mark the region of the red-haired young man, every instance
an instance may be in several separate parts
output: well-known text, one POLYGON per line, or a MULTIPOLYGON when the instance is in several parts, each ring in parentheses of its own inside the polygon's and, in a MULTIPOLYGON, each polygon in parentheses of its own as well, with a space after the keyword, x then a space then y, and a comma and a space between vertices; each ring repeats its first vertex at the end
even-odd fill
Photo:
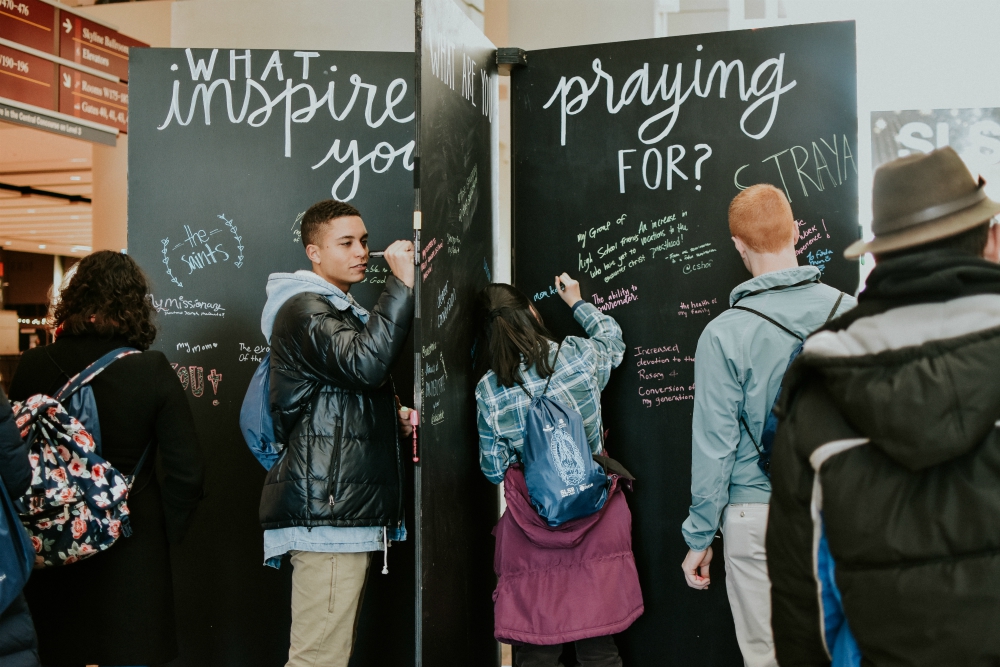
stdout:
POLYGON ((695 359, 695 396, 692 439, 692 505, 681 530, 690 550, 682 565, 688 585, 696 589, 707 589, 713 542, 720 525, 723 531, 728 594, 739 644, 747 667, 771 667, 776 665, 770 621, 770 587, 764 543, 771 483, 758 464, 758 449, 763 427, 777 394, 792 351, 808 336, 832 317, 853 307, 856 300, 820 283, 820 271, 815 266, 798 266, 795 245, 800 235, 784 192, 770 185, 762 184, 747 188, 733 199, 728 212, 732 240, 752 278, 733 289, 730 298, 731 307, 709 323, 699 339, 695 359))

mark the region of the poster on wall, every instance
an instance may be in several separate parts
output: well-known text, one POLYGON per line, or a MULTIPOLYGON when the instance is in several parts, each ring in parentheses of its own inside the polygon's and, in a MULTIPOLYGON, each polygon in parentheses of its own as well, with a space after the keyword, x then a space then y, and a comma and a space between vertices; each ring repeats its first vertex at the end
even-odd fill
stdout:
MULTIPOLYGON (((173 365, 194 413, 207 473, 207 492, 187 538, 173 553, 181 667, 279 667, 288 659, 290 614, 290 566, 286 559, 279 571, 263 565, 263 533, 257 516, 265 472, 244 443, 237 420, 250 379, 269 347, 260 329, 268 275, 310 268, 300 236, 301 215, 316 201, 334 198, 356 205, 366 223, 371 249, 382 250, 395 240, 411 238, 415 122, 412 54, 238 49, 137 49, 132 52, 129 85, 132 96, 129 149, 128 250, 150 276, 159 332, 155 345, 173 365)), ((412 539, 392 545, 388 577, 371 567, 352 666, 410 665, 413 661, 414 548, 412 539)), ((365 280, 350 292, 367 309, 375 304, 390 269, 382 258, 372 258, 365 280)), ((412 406, 412 346, 390 372, 401 401, 412 406)), ((414 523, 412 502, 407 508, 407 525, 414 523)), ((412 483, 412 466, 406 462, 407 485, 412 483)))
POLYGON ((855 26, 847 22, 772 28, 531 51, 526 66, 512 71, 514 275, 517 287, 529 296, 556 337, 584 334, 552 287, 552 276, 565 271, 581 281, 583 296, 622 325, 627 350, 602 397, 608 451, 638 477, 634 493, 626 496, 633 515, 633 545, 646 611, 618 640, 624 664, 664 664, 733 667, 742 664, 726 590, 721 535, 715 539, 711 589, 695 591, 686 586, 680 567, 687 550, 680 531, 691 503, 691 425, 694 396, 694 354, 704 326, 730 306, 730 291, 751 277, 734 248, 728 226, 728 204, 744 187, 767 182, 785 191, 799 228, 798 264, 818 266, 824 282, 852 294, 859 281, 859 264, 843 259, 842 250, 859 237, 855 26))
POLYGON ((1000 108, 953 108, 951 109, 879 111, 871 112, 872 162, 873 170, 886 162, 913 154, 926 153, 945 146, 953 147, 966 163, 973 175, 981 175, 986 179, 986 195, 997 200, 1000 196, 1000 108))
POLYGON ((498 214, 498 88, 495 48, 451 0, 422 0, 416 14, 421 18, 419 76, 419 203, 422 214, 418 348, 422 418, 417 486, 420 515, 418 535, 417 663, 425 665, 497 665, 499 654, 493 637, 492 596, 494 585, 492 528, 498 515, 498 492, 479 471, 472 360, 476 293, 493 280, 493 234, 498 214))

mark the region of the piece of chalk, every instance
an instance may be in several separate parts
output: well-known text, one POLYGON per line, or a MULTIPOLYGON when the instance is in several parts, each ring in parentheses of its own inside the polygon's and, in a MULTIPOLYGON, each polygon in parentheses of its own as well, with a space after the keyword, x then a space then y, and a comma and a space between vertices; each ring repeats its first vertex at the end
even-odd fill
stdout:
POLYGON ((370 252, 369 255, 371 257, 383 257, 385 253, 383 252, 385 251, 373 251, 375 252, 370 252))

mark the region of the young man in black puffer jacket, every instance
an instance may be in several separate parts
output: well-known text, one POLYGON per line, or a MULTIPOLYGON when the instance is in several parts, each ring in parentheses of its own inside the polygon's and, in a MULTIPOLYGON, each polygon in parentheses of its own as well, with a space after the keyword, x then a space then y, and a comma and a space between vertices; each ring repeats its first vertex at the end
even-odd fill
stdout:
POLYGON ((300 233, 313 271, 271 274, 267 285, 268 300, 262 316, 262 329, 271 346, 270 402, 276 439, 286 447, 266 478, 260 509, 266 562, 277 567, 283 554, 289 554, 292 566, 292 623, 288 667, 312 666, 347 667, 353 646, 354 632, 371 552, 387 549, 389 541, 405 539, 402 461, 399 438, 410 433, 398 408, 388 370, 402 352, 413 318, 414 250, 411 241, 395 241, 383 254, 392 272, 374 309, 369 313, 348 295, 351 285, 364 281, 369 257, 366 229, 357 209, 343 202, 328 200, 312 206, 303 216, 300 233))
POLYGON ((895 666, 1000 665, 1000 315, 1000 228, 990 223, 1000 206, 989 199, 952 148, 890 162, 874 174, 874 241, 852 245, 844 254, 850 259, 870 251, 879 259, 855 308, 809 338, 786 378, 772 467, 773 490, 766 544, 772 589, 772 623, 779 665, 789 666, 838 665, 895 666))

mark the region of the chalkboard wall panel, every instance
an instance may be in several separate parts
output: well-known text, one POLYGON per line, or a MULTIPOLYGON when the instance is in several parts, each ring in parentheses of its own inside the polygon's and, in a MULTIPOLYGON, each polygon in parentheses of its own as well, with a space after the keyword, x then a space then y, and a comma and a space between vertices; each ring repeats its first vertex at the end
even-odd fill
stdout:
POLYGON ((450 0, 418 1, 418 17, 422 16, 419 86, 420 201, 423 215, 419 344, 423 410, 418 492, 421 511, 419 543, 419 653, 424 665, 498 665, 498 647, 492 636, 493 546, 491 531, 497 517, 497 490, 479 471, 472 368, 473 306, 476 294, 491 280, 492 236, 497 203, 496 164, 498 147, 497 78, 493 46, 450 0))
MULTIPOLYGON (((300 215, 314 202, 332 197, 350 201, 362 211, 374 250, 383 248, 394 239, 410 237, 414 135, 413 54, 145 48, 134 53, 131 63, 132 106, 129 148, 129 250, 150 276, 160 332, 154 347, 167 354, 189 396, 207 466, 207 493, 189 535, 173 552, 181 667, 275 667, 287 661, 291 567, 286 561, 280 572, 264 566, 258 511, 264 470, 251 456, 238 430, 238 412, 250 378, 267 348, 259 327, 269 273, 309 268, 297 229, 300 215)), ((372 567, 362 612, 354 665, 413 664, 414 549, 412 540, 391 547, 389 576, 372 567)), ((373 259, 367 280, 351 291, 366 308, 374 305, 388 270, 384 260, 373 259)), ((413 387, 412 346, 391 373, 401 400, 410 403, 413 387)), ((407 524, 414 526, 412 501, 407 508, 407 524)))
POLYGON ((740 665, 741 661, 726 593, 721 539, 716 539, 710 591, 693 591, 686 586, 679 566, 687 550, 679 531, 690 504, 690 443, 693 396, 693 361, 697 340, 704 326, 727 307, 731 289, 749 277, 729 239, 727 207, 741 187, 765 181, 787 191, 800 231, 799 262, 821 267, 824 281, 852 294, 858 285, 858 265, 842 259, 842 249, 858 237, 856 77, 854 23, 832 23, 690 36, 529 52, 526 66, 512 73, 515 282, 528 295, 557 335, 583 334, 549 286, 561 270, 580 278, 585 297, 616 318, 624 330, 628 353, 602 397, 610 453, 638 475, 635 494, 630 495, 635 552, 647 611, 619 640, 626 664, 691 665, 740 665))

